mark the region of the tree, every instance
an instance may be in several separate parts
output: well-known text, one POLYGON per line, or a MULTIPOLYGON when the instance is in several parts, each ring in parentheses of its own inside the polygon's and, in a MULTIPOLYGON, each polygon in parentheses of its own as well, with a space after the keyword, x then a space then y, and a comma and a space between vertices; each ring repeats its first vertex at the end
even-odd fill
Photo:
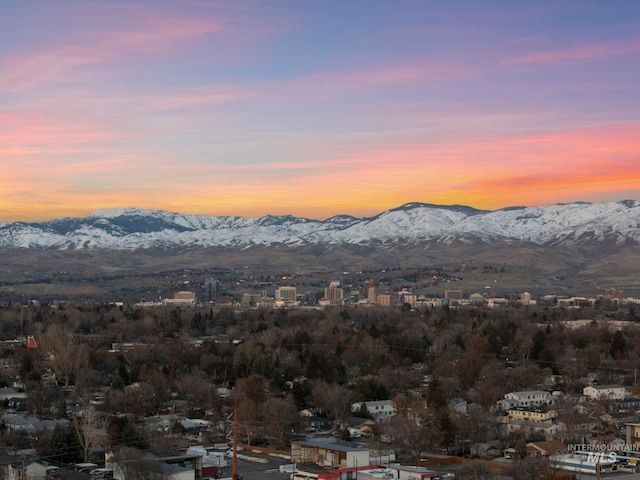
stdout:
POLYGON ((538 480, 542 478, 553 478, 553 469, 548 459, 543 457, 527 457, 517 462, 513 467, 509 469, 509 473, 519 480, 538 480))
POLYGON ((266 401, 266 395, 267 383, 266 379, 257 375, 250 375, 249 377, 238 380, 232 394, 232 398, 236 415, 236 420, 238 425, 239 433, 243 435, 246 443, 251 444, 251 439, 257 435, 258 431, 257 426, 261 420, 261 411, 259 406, 266 401))
POLYGON ((627 355, 627 350, 626 343, 623 332, 621 330, 617 330, 613 336, 611 343, 610 351, 610 355, 615 359, 616 358, 623 357, 627 355))
POLYGON ((52 324, 48 328, 43 338, 43 342, 44 348, 50 353, 50 362, 51 366, 58 377, 64 379, 64 385, 68 387, 80 369, 87 365, 89 356, 89 350, 87 345, 80 342, 58 324, 52 324))
POLYGON ((29 380, 25 382, 26 389, 28 396, 30 410, 41 420, 46 414, 51 412, 51 408, 57 399, 61 399, 61 393, 58 386, 46 381, 37 381, 29 380))
POLYGON ((107 432, 110 438, 110 444, 113 446, 118 445, 139 448, 146 448, 147 445, 143 437, 139 435, 129 417, 127 416, 113 416, 109 418, 107 425, 107 432))
POLYGON ((215 397, 215 393, 212 388, 209 382, 204 379, 202 375, 194 374, 187 374, 178 378, 174 383, 177 391, 183 399, 187 401, 190 409, 189 413, 211 408, 215 397))
POLYGON ((114 475, 125 480, 167 480, 171 475, 164 470, 162 462, 149 454, 144 453, 132 448, 123 448, 114 455, 111 461, 114 466, 114 475))
POLYGON ((276 448, 283 449, 286 447, 286 438, 289 433, 297 430, 300 421, 300 417, 294 402, 290 396, 283 399, 275 397, 270 398, 262 405, 263 415, 270 434, 276 442, 277 446, 276 448))
POLYGON ((419 459, 422 452, 430 451, 438 442, 437 434, 430 425, 420 425, 414 420, 402 414, 398 414, 391 419, 388 423, 392 434, 392 438, 395 444, 410 452, 414 458, 419 459))
POLYGON ((428 408, 433 409, 438 409, 443 408, 447 406, 447 400, 441 380, 437 377, 434 377, 429 384, 427 388, 427 404, 428 408))
POLYGON ((68 427, 64 427, 58 422, 54 428, 46 446, 44 457, 56 464, 61 463, 72 463, 81 458, 80 453, 80 447, 77 441, 77 437, 73 431, 68 427))
POLYGON ((525 432, 521 430, 516 430, 518 431, 513 432, 513 441, 515 444, 514 448, 515 450, 515 458, 519 460, 525 459, 527 455, 526 447, 527 441, 525 432))
POLYGON ((325 415, 339 422, 345 418, 349 413, 351 404, 353 399, 353 395, 351 391, 337 384, 320 381, 315 384, 311 391, 311 397, 312 403, 316 405, 324 411, 325 415))
MULTIPOLYGON (((474 462, 464 466, 458 473, 456 477, 461 480, 492 480, 496 478, 494 472, 484 463, 474 461, 474 462)), ((514 477, 519 479, 521 477, 514 477)))
POLYGON ((74 416, 71 422, 71 426, 76 434, 77 441, 81 448, 83 461, 87 462, 93 449, 101 443, 102 439, 106 433, 104 429, 105 421, 94 408, 86 408, 80 416, 74 416))

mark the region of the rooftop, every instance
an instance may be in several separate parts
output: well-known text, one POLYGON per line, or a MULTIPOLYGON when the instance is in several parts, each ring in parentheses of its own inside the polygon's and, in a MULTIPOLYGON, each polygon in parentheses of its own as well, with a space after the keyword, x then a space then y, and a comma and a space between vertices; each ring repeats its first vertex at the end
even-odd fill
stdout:
POLYGON ((343 452, 358 452, 364 450, 355 446, 340 442, 330 442, 319 440, 304 440, 302 441, 295 441, 291 444, 297 444, 309 447, 318 448, 343 452))

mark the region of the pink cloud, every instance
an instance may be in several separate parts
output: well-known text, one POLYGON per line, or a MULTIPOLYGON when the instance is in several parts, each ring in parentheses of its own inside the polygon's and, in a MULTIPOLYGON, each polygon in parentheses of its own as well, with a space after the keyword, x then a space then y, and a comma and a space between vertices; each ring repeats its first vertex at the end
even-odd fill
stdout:
POLYGON ((77 81, 90 79, 104 73, 94 67, 120 58, 130 56, 131 52, 160 55, 182 47, 191 40, 220 30, 220 25, 210 20, 169 18, 142 18, 139 23, 127 28, 88 34, 74 42, 52 47, 45 50, 0 58, 0 91, 14 91, 40 84, 63 81, 77 81))
POLYGON ((385 86, 419 85, 423 82, 459 78, 463 73, 461 68, 448 65, 410 65, 406 64, 355 71, 311 75, 307 78, 314 82, 325 83, 349 89, 352 86, 385 86))
POLYGON ((273 94, 299 98, 308 99, 311 91, 316 101, 320 98, 346 92, 357 92, 383 88, 422 88, 427 83, 461 78, 469 73, 469 68, 445 64, 432 64, 426 60, 421 61, 417 60, 404 63, 379 67, 366 67, 341 71, 315 73, 301 76, 281 84, 273 85, 267 90, 273 94))
POLYGON ((15 112, 7 114, 0 114, 0 143, 3 147, 24 145, 24 146, 48 148, 61 145, 86 143, 97 140, 120 138, 124 132, 117 132, 103 123, 97 122, 84 122, 63 121, 59 118, 54 118, 44 115, 26 112, 15 112))
POLYGON ((140 110, 146 112, 152 112, 177 109, 202 105, 220 103, 224 103, 247 99, 254 96, 248 92, 244 93, 238 92, 219 93, 215 92, 216 89, 209 88, 207 89, 198 89, 189 91, 169 93, 165 95, 143 96, 140 100, 140 110))
POLYGON ((640 37, 634 37, 623 41, 596 43, 577 45, 564 49, 560 49, 536 52, 526 55, 510 59, 504 62, 508 64, 536 64, 547 63, 551 64, 560 63, 570 63, 583 61, 594 60, 615 56, 635 54, 640 52, 640 37))
POLYGON ((131 49, 141 52, 154 52, 163 53, 171 49, 182 46, 184 42, 203 36, 222 29, 221 25, 211 20, 164 18, 151 18, 142 22, 133 29, 109 32, 98 44, 98 48, 107 52, 123 49, 131 49))

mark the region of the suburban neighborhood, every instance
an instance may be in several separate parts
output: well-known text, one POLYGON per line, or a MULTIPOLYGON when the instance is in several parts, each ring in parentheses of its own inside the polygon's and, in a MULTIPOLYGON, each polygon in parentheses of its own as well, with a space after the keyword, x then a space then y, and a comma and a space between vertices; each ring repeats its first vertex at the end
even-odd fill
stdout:
POLYGON ((122 480, 145 478, 192 480, 229 477, 317 479, 386 478, 525 478, 516 472, 531 471, 534 478, 570 478, 574 475, 640 471, 640 389, 637 377, 640 332, 632 306, 600 298, 595 306, 552 306, 530 299, 497 307, 486 303, 466 303, 460 298, 446 305, 416 308, 411 305, 326 305, 317 310, 294 306, 230 306, 195 302, 193 297, 181 292, 173 303, 162 305, 85 304, 5 305, 1 311, 4 328, 0 401, 3 407, 0 439, 4 450, 0 465, 7 479, 100 478, 122 480))

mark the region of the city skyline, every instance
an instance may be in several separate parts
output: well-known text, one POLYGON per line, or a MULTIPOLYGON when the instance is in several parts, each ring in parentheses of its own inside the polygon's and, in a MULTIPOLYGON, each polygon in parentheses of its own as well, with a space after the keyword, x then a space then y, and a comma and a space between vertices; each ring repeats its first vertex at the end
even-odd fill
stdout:
POLYGON ((576 201, 640 200, 640 66, 639 3, 583 1, 550 2, 488 2, 248 1, 29 1, 0 4, 0 156, 4 170, 0 180, 0 221, 32 221, 84 215, 99 209, 135 207, 199 214, 256 217, 268 214, 288 214, 323 219, 337 214, 370 215, 411 202, 466 205, 490 210, 517 205, 533 206, 576 201))

